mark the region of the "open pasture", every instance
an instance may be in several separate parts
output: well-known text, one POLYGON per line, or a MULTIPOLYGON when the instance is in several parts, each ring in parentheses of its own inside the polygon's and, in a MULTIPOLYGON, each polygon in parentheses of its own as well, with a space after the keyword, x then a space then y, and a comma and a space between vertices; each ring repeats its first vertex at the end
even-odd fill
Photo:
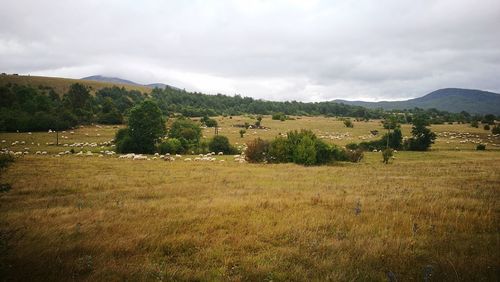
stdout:
MULTIPOLYGON (((433 281, 498 281, 500 273, 500 204, 500 153, 499 140, 483 130, 457 124, 432 126, 440 136, 430 152, 398 152, 393 163, 383 166, 380 153, 367 152, 362 163, 339 163, 329 166, 307 167, 291 164, 269 165, 226 162, 140 161, 66 155, 58 158, 52 156, 71 147, 46 145, 55 141, 54 133, 22 133, 0 134, 1 146, 13 149, 31 147, 28 154, 21 157, 0 175, 0 183, 10 183, 12 189, 0 194, 0 276, 4 280, 91 281, 184 281, 188 280, 231 281, 383 281, 392 275, 399 281, 421 281, 428 276, 433 281), (468 133, 488 143, 486 151, 475 151, 475 145, 444 132, 468 133), (48 156, 33 155, 38 150, 48 150, 48 156), (23 140, 24 144, 10 145, 23 140)), ((360 141, 374 129, 383 130, 378 121, 355 122, 354 128, 345 128, 341 122, 331 118, 303 118, 283 122, 264 117, 263 123, 269 130, 249 130, 243 139, 232 125, 252 121, 246 117, 220 118, 221 134, 228 136, 231 142, 241 144, 256 137, 268 139, 292 129, 308 128, 332 143, 341 145, 360 141)), ((109 142, 117 129, 110 126, 87 126, 63 133, 61 144, 109 142)), ((84 147, 95 152, 112 147, 84 147)), ((214 129, 204 129, 204 136, 210 137, 214 129)), ((409 135, 409 127, 403 126, 404 135, 409 135)))
MULTIPOLYGON (((335 118, 315 117, 294 117, 297 119, 284 121, 272 120, 270 116, 265 116, 261 124, 270 129, 248 129, 242 139, 239 134, 240 128, 234 125, 242 125, 246 122, 253 125, 256 120, 246 116, 236 116, 231 118, 227 117, 216 117, 219 127, 219 134, 227 136, 231 143, 238 146, 258 137, 270 140, 291 130, 310 129, 319 137, 326 141, 344 147, 347 143, 375 140, 381 137, 385 132, 379 120, 374 120, 367 122, 354 122, 354 128, 346 128, 341 120, 335 118), (380 134, 373 136, 369 131, 378 130, 380 134)), ((0 148, 8 148, 13 151, 27 151, 23 148, 29 148, 28 152, 32 154, 38 151, 44 151, 53 154, 73 149, 77 152, 81 150, 97 153, 104 150, 112 150, 112 147, 98 145, 112 140, 116 131, 123 126, 97 125, 80 126, 74 130, 59 132, 59 146, 55 146, 56 140, 56 133, 40 132, 0 133, 0 148), (86 144, 88 145, 73 147, 74 143, 86 144), (93 142, 97 146, 90 146, 93 142)), ((478 143, 486 144, 487 150, 500 150, 500 136, 493 136, 490 131, 479 128, 474 128, 467 124, 434 125, 430 128, 439 135, 431 150, 475 150, 478 143)), ((203 138, 211 138, 214 134, 214 128, 204 128, 203 133, 203 138)), ((401 125, 404 136, 411 136, 411 125, 401 125)))

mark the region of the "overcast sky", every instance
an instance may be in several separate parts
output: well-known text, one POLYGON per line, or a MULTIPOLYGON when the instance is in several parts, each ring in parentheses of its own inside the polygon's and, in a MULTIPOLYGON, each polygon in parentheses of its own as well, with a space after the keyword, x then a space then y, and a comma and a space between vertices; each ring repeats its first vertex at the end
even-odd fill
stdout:
POLYGON ((0 72, 78 78, 98 74, 119 77, 142 83, 162 82, 189 90, 210 93, 238 94, 270 100, 320 101, 338 99, 377 101, 382 100, 398 100, 421 96, 438 88, 453 87, 473 88, 500 92, 500 0, 449 0, 443 1, 405 0, 299 1, 226 1, 220 0, 180 1, 50 1, 2 0, 0 11, 0 72))

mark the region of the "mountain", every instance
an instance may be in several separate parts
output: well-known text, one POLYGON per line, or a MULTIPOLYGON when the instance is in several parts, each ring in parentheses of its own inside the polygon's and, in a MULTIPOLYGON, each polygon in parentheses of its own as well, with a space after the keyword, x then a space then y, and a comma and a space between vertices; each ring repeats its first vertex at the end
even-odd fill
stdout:
POLYGON ((418 98, 402 101, 390 101, 372 102, 358 101, 334 100, 334 102, 343 103, 349 105, 361 106, 372 109, 381 108, 388 110, 396 109, 400 110, 407 109, 411 109, 416 107, 425 109, 436 108, 436 109, 451 112, 457 112, 466 111, 472 114, 491 114, 500 115, 500 94, 491 92, 470 89, 450 88, 445 88, 434 91, 424 96, 418 98))
POLYGON ((122 84, 139 85, 141 85, 132 81, 114 77, 109 77, 98 75, 92 75, 94 76, 90 76, 86 77, 80 79, 83 80, 87 80, 103 82, 113 83, 122 84))
POLYGON ((88 80, 95 81, 112 83, 121 84, 126 84, 139 86, 143 86, 151 88, 160 88, 164 89, 167 88, 171 88, 179 90, 179 88, 175 87, 162 83, 141 84, 128 80, 120 78, 114 77, 110 77, 99 75, 92 75, 94 76, 90 76, 86 77, 80 79, 83 80, 88 80))

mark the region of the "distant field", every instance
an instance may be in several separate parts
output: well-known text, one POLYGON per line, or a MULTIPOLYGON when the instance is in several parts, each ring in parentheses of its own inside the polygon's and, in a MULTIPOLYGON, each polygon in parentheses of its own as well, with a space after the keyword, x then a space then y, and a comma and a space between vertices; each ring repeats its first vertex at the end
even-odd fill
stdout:
POLYGON ((123 87, 128 90, 135 90, 139 91, 143 93, 151 93, 151 88, 143 86, 130 85, 126 84, 119 84, 86 80, 52 77, 28 76, 0 75, 0 86, 10 83, 21 85, 42 86, 46 86, 51 87, 60 95, 62 95, 68 91, 71 84, 77 83, 81 83, 86 85, 90 87, 92 93, 94 93, 102 88, 111 87, 115 85, 119 87, 123 87))
MULTIPOLYGON (((50 146, 45 143, 55 142, 55 133, 0 133, 0 147, 20 151, 29 148, 29 154, 20 158, 0 175, 0 183, 11 183, 11 189, 0 194, 0 280, 45 281, 113 281, 122 280, 145 281, 386 281, 389 272, 400 281, 422 281, 426 275, 431 275, 431 281, 498 281, 500 277, 500 156, 499 137, 488 136, 488 131, 457 124, 432 126, 433 130, 441 135, 430 152, 398 152, 393 163, 383 166, 380 153, 367 152, 362 163, 339 163, 329 166, 307 167, 291 164, 274 165, 234 163, 231 156, 217 156, 225 162, 145 161, 120 160, 115 157, 80 157, 69 155, 54 157, 56 153, 70 149, 69 145, 50 146), (475 144, 469 141, 488 143, 486 152, 475 151, 475 144), (469 133, 470 138, 451 138, 446 132, 469 133), (49 152, 47 156, 33 156, 37 150, 49 152)), ((217 118, 222 128, 220 134, 228 136, 231 142, 241 144, 256 137, 270 139, 291 129, 309 128, 329 142, 341 145, 368 139, 369 131, 377 129, 383 133, 379 121, 355 122, 354 128, 345 128, 341 122, 332 118, 304 118, 282 122, 266 116, 262 124, 270 130, 248 130, 244 138, 240 138, 235 124, 255 121, 247 117, 217 118)), ((99 143, 110 140, 118 128, 110 126, 86 126, 59 134, 61 145, 78 142, 99 143)), ((110 147, 85 147, 97 153, 110 147)), ((207 138, 213 134, 213 129, 204 129, 207 138)), ((403 126, 404 135, 409 135, 409 127, 403 126)))
MULTIPOLYGON (((270 128, 266 130, 258 129, 249 129, 242 139, 239 134, 240 128, 234 126, 247 122, 251 124, 255 123, 254 119, 244 116, 236 116, 231 118, 227 117, 216 117, 220 127, 219 134, 227 136, 232 144, 239 146, 258 137, 270 140, 291 130, 310 129, 327 142, 343 146, 349 143, 373 140, 380 138, 385 131, 378 120, 367 122, 354 122, 354 128, 346 128, 342 121, 335 118, 313 117, 298 117, 294 120, 280 121, 272 120, 270 116, 264 116, 262 125, 270 128), (377 130, 381 133, 377 136, 371 135, 370 130, 377 130)), ((0 140, 5 142, 0 144, 0 148, 10 148, 14 151, 21 151, 25 148, 29 148, 31 153, 38 151, 45 151, 55 153, 68 150, 72 147, 64 147, 64 143, 70 145, 76 142, 101 143, 113 139, 115 132, 122 126, 107 126, 93 125, 65 131, 59 133, 59 142, 62 146, 49 146, 45 143, 56 142, 56 134, 44 132, 22 133, 0 133, 0 140), (20 142, 14 146, 10 145, 16 141, 20 142)), ((430 128, 439 135, 431 150, 475 150, 477 143, 486 144, 488 150, 500 150, 500 136, 492 136, 491 131, 487 131, 480 128, 473 128, 466 124, 456 124, 452 125, 435 125, 430 128), (444 136, 445 132, 451 132, 463 134, 468 132, 470 137, 452 138, 452 135, 444 136)), ((211 138, 214 134, 214 128, 207 128, 203 130, 203 138, 211 138)), ((405 136, 411 136, 411 125, 403 125, 402 129, 405 136)), ((88 147, 84 149, 96 152, 113 148, 88 147)))

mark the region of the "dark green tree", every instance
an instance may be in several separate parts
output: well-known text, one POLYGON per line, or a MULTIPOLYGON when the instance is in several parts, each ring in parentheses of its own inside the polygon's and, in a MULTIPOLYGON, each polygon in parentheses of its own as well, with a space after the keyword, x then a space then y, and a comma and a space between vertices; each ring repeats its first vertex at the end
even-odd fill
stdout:
POLYGON ((216 135, 210 140, 208 144, 209 150, 216 153, 221 152, 225 154, 233 154, 237 151, 236 150, 230 143, 227 137, 225 136, 220 135, 216 135))
POLYGON ((117 147, 122 148, 121 152, 130 151, 137 153, 153 153, 155 150, 155 146, 159 138, 165 134, 165 123, 163 119, 161 111, 154 101, 146 100, 131 109, 128 124, 128 130, 125 132, 118 132, 116 137, 117 147), (119 146, 119 144, 124 143, 132 147, 127 149, 127 146, 119 146))

